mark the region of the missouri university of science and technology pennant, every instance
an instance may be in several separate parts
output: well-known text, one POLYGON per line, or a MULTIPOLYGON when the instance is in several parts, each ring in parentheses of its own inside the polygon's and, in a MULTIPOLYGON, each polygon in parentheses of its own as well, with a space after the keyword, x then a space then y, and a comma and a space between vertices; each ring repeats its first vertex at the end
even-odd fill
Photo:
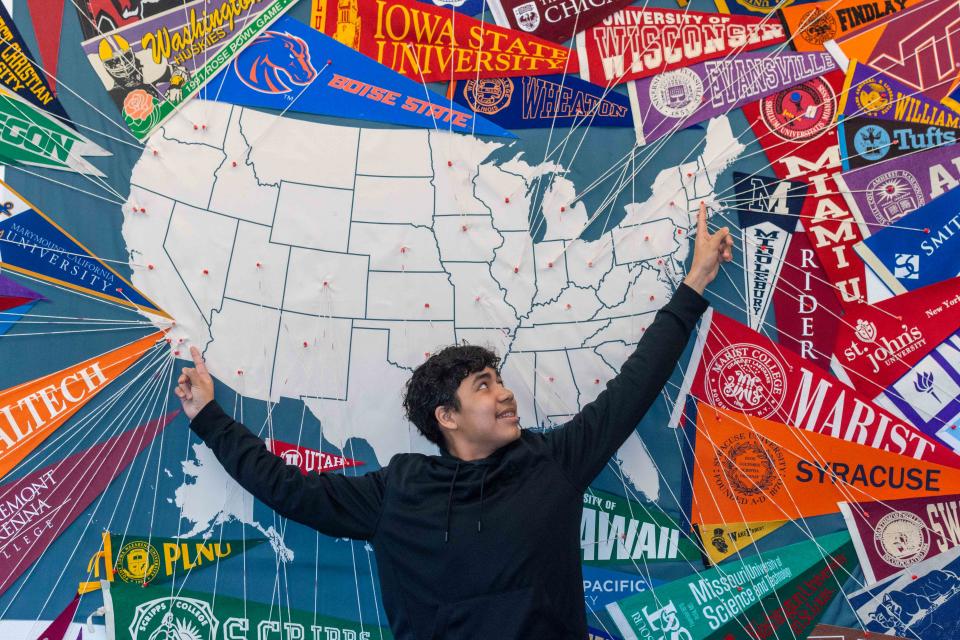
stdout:
POLYGON ((773 291, 779 276, 793 232, 796 228, 807 185, 784 180, 734 171, 733 176, 736 201, 735 205, 742 234, 742 250, 744 254, 744 271, 748 324, 752 329, 759 330, 764 322, 771 303, 773 291))
POLYGON ((960 129, 927 125, 921 125, 867 117, 842 118, 838 123, 837 132, 841 147, 842 164, 845 171, 870 165, 928 149, 954 144, 960 135, 960 129))
POLYGON ((154 437, 180 412, 174 412, 106 440, 87 449, 0 486, 0 532, 0 594, 10 587, 50 545, 110 484, 151 442, 154 437))
POLYGON ((739 57, 741 53, 784 42, 785 34, 781 24, 764 19, 648 7, 628 7, 605 18, 592 28, 577 35, 576 42, 581 78, 603 86, 627 82, 717 58, 739 57))
POLYGON ((948 95, 960 70, 960 30, 955 26, 960 18, 960 5, 954 0, 924 0, 904 10, 890 14, 865 28, 826 42, 825 47, 836 59, 841 68, 846 68, 850 61, 857 60, 885 73, 936 102, 948 95))
POLYGON ((570 2, 566 0, 488 0, 490 11, 497 25, 529 33, 548 40, 561 43, 571 39, 575 34, 591 27, 621 8, 630 4, 632 0, 588 0, 580 2, 570 2))
POLYGON ((282 625, 278 618, 277 605, 210 593, 201 593, 178 589, 173 596, 169 585, 143 586, 131 584, 105 583, 103 590, 106 626, 108 638, 124 638, 128 640, 153 640, 179 637, 178 629, 192 629, 195 638, 249 638, 251 630, 259 629, 262 638, 272 635, 287 638, 358 639, 393 638, 388 629, 318 614, 314 611, 304 611, 285 607, 282 625))
POLYGON ((795 3, 780 10, 781 20, 792 38, 791 44, 798 51, 825 50, 824 43, 845 35, 885 17, 918 3, 922 0, 819 0, 815 2, 795 3))
POLYGON ((30 51, 12 18, 4 5, 0 5, 0 83, 17 95, 35 106, 65 120, 70 119, 59 101, 54 94, 52 86, 38 61, 30 51))
POLYGON ((461 81, 456 84, 455 97, 477 113, 508 129, 543 128, 580 126, 633 127, 629 99, 620 93, 608 90, 570 75, 550 75, 546 76, 514 78, 496 78, 461 81))
POLYGON ((717 564, 780 528, 787 523, 786 519, 776 521, 764 522, 705 524, 696 525, 696 529, 699 535, 707 558, 711 564, 717 564))
POLYGON ((39 378, 19 384, 0 392, 0 477, 4 476, 89 401, 162 339, 162 332, 157 332, 108 352, 39 378))
POLYGON ((137 138, 143 141, 180 109, 181 105, 195 95, 248 44, 253 41, 290 7, 296 0, 269 0, 261 2, 235 3, 231 0, 192 0, 167 11, 103 34, 98 34, 82 43, 83 52, 120 111, 124 121, 137 138))
POLYGON ((773 56, 760 52, 740 54, 727 59, 709 61, 634 81, 628 87, 638 144, 648 144, 679 129, 726 113, 745 104, 784 90, 806 80, 816 78, 836 68, 833 61, 826 53, 783 53, 773 56))
POLYGON ((465 108, 425 89, 423 84, 401 75, 289 16, 284 16, 252 41, 208 87, 208 94, 223 102, 245 106, 260 107, 405 125, 427 129, 512 137, 514 135, 465 108))
POLYGON ((0 197, 5 204, 0 217, 0 267, 126 307, 166 318, 170 317, 141 293, 121 275, 91 252, 71 235, 5 183, 0 180, 0 197))
POLYGON ((840 508, 850 533, 868 585, 876 584, 918 563, 960 546, 960 493, 927 498, 908 498, 886 502, 869 502, 858 504, 840 503, 840 508))
MULTIPOLYGON (((698 400, 760 418, 769 418, 815 435, 821 434, 860 445, 866 455, 887 451, 934 463, 960 466, 960 460, 946 447, 871 400, 873 395, 864 395, 806 359, 778 345, 765 336, 722 314, 708 310, 702 319, 691 360, 681 387, 681 391, 669 424, 677 425, 684 408, 683 397, 688 393, 698 400)), ((785 516, 775 514, 771 517, 751 518, 757 521, 781 519, 785 516)), ((730 517, 702 520, 708 523, 731 521, 730 517)), ((741 516, 735 521, 746 521, 741 516)))
POLYGON ((960 483, 960 469, 934 464, 773 421, 723 409, 699 401, 697 409, 697 430, 694 459, 702 473, 694 474, 691 521, 698 522, 793 520, 838 512, 837 502, 856 502, 951 494, 960 483))
POLYGON ((449 10, 410 0, 374 0, 348 4, 343 10, 339 9, 339 0, 315 0, 312 10, 312 27, 351 47, 417 82, 441 82, 461 79, 539 75, 578 72, 578 63, 570 50, 547 40, 464 16, 454 16, 449 10))
MULTIPOLYGON (((772 550, 685 577, 609 605, 607 609, 622 635, 627 638, 728 639, 778 637, 779 627, 805 626, 800 615, 812 602, 826 603, 840 590, 833 572, 845 577, 844 570, 852 564, 853 554, 848 533, 840 532, 772 550), (793 600, 795 606, 787 610, 784 603, 790 600, 779 595, 807 582, 806 594, 793 600)), ((810 627, 819 615, 808 615, 810 627)), ((783 635, 794 633, 802 638, 798 628, 783 635)))
POLYGON ((364 462, 328 453, 295 444, 268 438, 265 442, 267 449, 284 460, 286 464, 298 467, 303 474, 313 472, 322 473, 351 467, 362 466, 364 462))
POLYGON ((898 220, 894 225, 881 229, 865 239, 855 247, 857 252, 886 286, 896 294, 914 290, 957 275, 960 270, 960 262, 957 257, 960 246, 960 189, 953 189, 898 220))
POLYGON ((960 128, 960 114, 931 99, 888 74, 853 60, 848 64, 843 90, 840 95, 840 113, 842 117, 853 117, 864 116, 922 125, 931 125, 941 127, 960 128))

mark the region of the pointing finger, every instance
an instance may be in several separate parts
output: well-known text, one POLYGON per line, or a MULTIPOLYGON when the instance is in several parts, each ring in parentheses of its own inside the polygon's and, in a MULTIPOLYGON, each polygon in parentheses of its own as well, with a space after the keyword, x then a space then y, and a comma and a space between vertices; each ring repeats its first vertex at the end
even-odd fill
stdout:
POLYGON ((205 362, 199 350, 196 346, 191 346, 191 355, 196 366, 197 372, 202 375, 208 375, 208 371, 206 367, 205 362))
POLYGON ((701 200, 697 218, 697 237, 705 237, 709 235, 707 227, 707 211, 705 202, 701 200))

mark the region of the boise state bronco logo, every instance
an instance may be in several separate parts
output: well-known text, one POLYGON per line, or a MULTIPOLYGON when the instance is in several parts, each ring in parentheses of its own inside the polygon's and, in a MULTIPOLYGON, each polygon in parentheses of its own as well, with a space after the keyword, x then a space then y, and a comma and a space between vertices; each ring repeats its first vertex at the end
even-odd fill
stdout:
POLYGON ((292 89, 291 85, 306 86, 316 78, 317 71, 310 61, 310 53, 307 43, 302 39, 285 32, 265 31, 252 42, 237 58, 234 63, 235 72, 241 81, 248 87, 258 92, 274 94, 289 93, 292 89))

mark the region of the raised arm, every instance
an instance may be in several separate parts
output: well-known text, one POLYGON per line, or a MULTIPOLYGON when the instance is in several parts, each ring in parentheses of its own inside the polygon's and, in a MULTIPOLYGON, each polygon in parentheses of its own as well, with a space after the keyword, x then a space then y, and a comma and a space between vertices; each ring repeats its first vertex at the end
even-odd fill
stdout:
POLYGON ((720 263, 732 260, 733 241, 726 226, 712 235, 707 231, 706 208, 701 203, 693 259, 689 273, 668 304, 660 310, 631 355, 618 373, 594 401, 588 404, 569 422, 545 435, 548 445, 570 479, 580 489, 585 489, 636 427, 657 397, 673 371, 699 318, 709 305, 701 294, 718 273, 720 263))
POLYGON ((367 539, 373 535, 379 518, 384 489, 386 469, 355 477, 333 474, 319 474, 314 471, 304 476, 297 467, 285 464, 282 459, 268 451, 261 439, 227 415, 213 399, 213 381, 198 350, 191 348, 195 368, 184 368, 174 392, 180 400, 185 413, 191 420, 191 429, 209 446, 228 474, 245 489, 280 514, 331 536, 367 539))

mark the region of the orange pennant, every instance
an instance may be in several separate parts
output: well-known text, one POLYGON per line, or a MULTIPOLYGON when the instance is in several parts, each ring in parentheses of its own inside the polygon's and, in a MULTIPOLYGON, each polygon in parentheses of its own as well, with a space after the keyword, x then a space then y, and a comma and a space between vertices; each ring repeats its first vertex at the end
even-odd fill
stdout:
POLYGON ((792 44, 796 51, 816 51, 825 49, 824 43, 857 30, 878 20, 920 2, 920 0, 899 0, 895 2, 887 2, 882 8, 876 3, 863 0, 822 0, 814 3, 806 2, 785 7, 780 10, 781 19, 789 34, 793 37, 792 44))
POLYGON ((4 476, 100 391, 135 362, 163 336, 163 332, 157 332, 122 347, 37 379, 10 388, 0 393, 0 477, 4 476))
POLYGON ((880 501, 955 493, 960 483, 960 469, 946 467, 828 436, 698 402, 696 455, 696 470, 693 485, 692 521, 698 523, 767 521, 802 518, 839 512, 838 502, 880 501))

